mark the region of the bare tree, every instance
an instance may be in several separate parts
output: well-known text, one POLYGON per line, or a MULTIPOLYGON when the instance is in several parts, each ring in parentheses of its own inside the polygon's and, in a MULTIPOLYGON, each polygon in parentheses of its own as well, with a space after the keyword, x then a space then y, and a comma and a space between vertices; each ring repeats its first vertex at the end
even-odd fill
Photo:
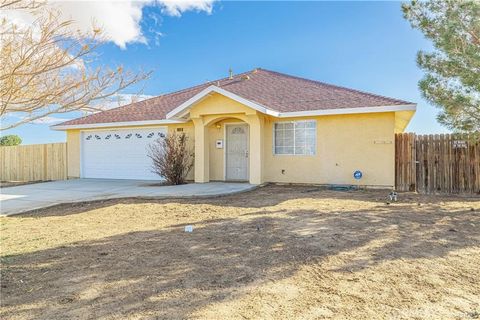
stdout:
POLYGON ((193 152, 188 146, 188 137, 183 133, 179 134, 173 133, 166 136, 166 138, 157 140, 149 146, 148 156, 152 159, 152 172, 153 172, 166 179, 167 183, 175 185, 184 184, 187 176, 193 166, 193 152))
POLYGON ((92 23, 92 32, 72 31, 74 21, 61 21, 59 12, 40 1, 0 0, 0 10, 26 10, 36 18, 30 26, 19 25, 4 17, 0 22, 0 118, 2 122, 1 131, 57 113, 64 113, 77 110, 91 112, 103 110, 102 103, 124 89, 149 77, 151 73, 133 73, 125 70, 120 66, 115 69, 104 67, 90 68, 89 64, 95 57, 95 50, 107 40, 100 29, 92 23), (18 120, 5 122, 6 116, 15 115, 18 120))
POLYGON ((0 2, 0 9, 35 9, 41 6, 42 5, 44 5, 46 0, 39 0, 37 1, 33 0, 29 1, 21 0, 3 0, 1 1, 0 2))

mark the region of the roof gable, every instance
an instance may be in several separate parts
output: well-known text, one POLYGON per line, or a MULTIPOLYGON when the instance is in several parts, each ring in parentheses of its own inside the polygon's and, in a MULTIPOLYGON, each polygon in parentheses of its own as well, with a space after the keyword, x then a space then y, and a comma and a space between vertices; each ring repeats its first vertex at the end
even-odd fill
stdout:
POLYGON ((198 93, 191 98, 186 101, 176 108, 166 114, 166 119, 176 119, 182 115, 186 110, 190 108, 197 103, 201 101, 212 93, 217 93, 240 103, 257 111, 267 114, 278 116, 279 113, 264 106, 249 100, 223 89, 213 85, 211 85, 198 93))

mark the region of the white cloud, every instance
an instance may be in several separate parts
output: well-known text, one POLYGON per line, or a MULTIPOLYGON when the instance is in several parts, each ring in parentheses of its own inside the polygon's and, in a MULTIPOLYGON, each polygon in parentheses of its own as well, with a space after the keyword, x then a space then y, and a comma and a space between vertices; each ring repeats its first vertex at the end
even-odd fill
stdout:
POLYGON ((45 117, 34 120, 33 120, 29 123, 40 124, 46 124, 50 125, 66 121, 71 120, 69 119, 50 116, 45 116, 45 117))
MULTIPOLYGON (((19 113, 12 113, 2 116, 2 124, 5 125, 16 123, 24 120, 29 119, 33 116, 28 116, 23 113, 17 112, 19 113)), ((52 116, 46 116, 41 118, 29 121, 29 123, 34 124, 43 124, 50 125, 66 121, 71 120, 70 118, 63 118, 52 116)))
POLYGON ((123 1, 110 2, 94 1, 85 2, 79 1, 70 1, 66 2, 55 2, 53 5, 59 8, 63 19, 75 21, 74 27, 84 32, 90 32, 92 28, 92 24, 94 24, 102 29, 106 37, 122 48, 125 48, 126 44, 135 42, 146 43, 146 40, 142 34, 140 24, 142 17, 142 9, 146 2, 123 1))
POLYGON ((120 93, 110 97, 104 101, 98 102, 98 108, 102 110, 106 110, 118 107, 129 104, 135 102, 137 102, 154 97, 154 96, 150 95, 130 94, 124 93, 120 93))
POLYGON ((213 1, 195 1, 186 0, 182 1, 160 1, 163 6, 162 12, 172 16, 181 16, 182 12, 193 10, 200 11, 204 11, 210 14, 212 11, 212 7, 213 1))
MULTIPOLYGON (((147 43, 147 40, 142 32, 140 23, 142 20, 142 9, 147 6, 155 6, 161 8, 161 12, 167 15, 179 17, 183 12, 190 11, 202 11, 211 14, 214 0, 203 0, 193 1, 189 0, 161 1, 150 0, 130 1, 65 1, 49 0, 48 5, 61 9, 62 19, 75 21, 74 28, 89 33, 92 29, 92 23, 99 27, 101 27, 106 37, 120 47, 125 48, 128 43, 147 43)), ((34 18, 25 11, 15 10, 0 12, 0 17, 2 16, 12 20, 19 24, 31 24, 34 18)), ((161 34, 157 29, 154 34, 161 34)), ((158 26, 157 21, 154 25, 158 26)))
MULTIPOLYGON (((119 93, 104 100, 95 105, 99 110, 106 110, 119 107, 125 105, 154 97, 151 95, 135 94, 119 93)), ((58 117, 54 115, 49 115, 33 120, 28 121, 28 123, 38 125, 45 125, 49 126, 70 120, 74 118, 91 114, 91 112, 77 111, 73 111, 62 117, 58 117)), ((27 115, 23 112, 18 112, 16 113, 9 113, 5 114, 0 117, 0 123, 5 127, 11 124, 20 122, 21 121, 31 119, 33 115, 27 115)))

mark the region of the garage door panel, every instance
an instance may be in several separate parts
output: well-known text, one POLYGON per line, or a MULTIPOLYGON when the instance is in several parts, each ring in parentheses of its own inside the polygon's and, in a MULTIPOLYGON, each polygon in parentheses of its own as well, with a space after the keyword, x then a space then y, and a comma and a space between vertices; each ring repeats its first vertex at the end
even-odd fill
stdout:
POLYGON ((150 129, 115 130, 109 131, 90 131, 82 133, 82 172, 81 177, 86 178, 130 179, 161 180, 161 177, 152 172, 151 163, 151 159, 147 156, 149 145, 159 139, 163 139, 167 132, 166 127, 150 129))

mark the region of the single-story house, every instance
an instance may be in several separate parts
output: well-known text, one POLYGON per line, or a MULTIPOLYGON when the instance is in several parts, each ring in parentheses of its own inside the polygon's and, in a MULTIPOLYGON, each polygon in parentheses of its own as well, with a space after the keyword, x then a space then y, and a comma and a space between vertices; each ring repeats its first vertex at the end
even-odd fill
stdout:
POLYGON ((362 185, 367 186, 394 187, 395 146, 394 133, 403 132, 416 110, 416 104, 404 101, 297 77, 259 68, 251 71, 72 120, 53 126, 54 130, 65 130, 67 135, 68 178, 77 178, 160 179, 151 170, 151 161, 147 154, 148 145, 171 132, 183 132, 187 134, 194 150, 194 166, 190 178, 199 183, 214 181, 248 181, 253 184, 261 184, 267 182, 362 185))

